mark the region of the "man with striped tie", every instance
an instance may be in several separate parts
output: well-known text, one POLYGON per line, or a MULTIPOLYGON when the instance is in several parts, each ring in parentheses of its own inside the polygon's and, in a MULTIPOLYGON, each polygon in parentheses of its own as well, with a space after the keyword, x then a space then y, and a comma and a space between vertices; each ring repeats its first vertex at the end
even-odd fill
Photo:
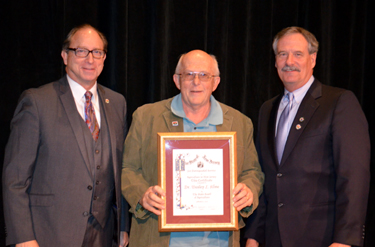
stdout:
POLYGON ((107 49, 107 41, 103 34, 88 24, 72 29, 65 40, 61 54, 66 68, 66 75, 59 80, 45 85, 39 88, 26 90, 21 96, 11 124, 11 134, 6 148, 3 177, 3 188, 5 219, 7 230, 7 244, 13 244, 17 246, 64 247, 70 246, 111 247, 115 236, 119 236, 120 241, 119 246, 127 245, 129 221, 127 211, 127 203, 121 195, 120 182, 122 151, 127 128, 126 119, 126 103, 123 96, 98 84, 97 79, 102 71, 107 49))

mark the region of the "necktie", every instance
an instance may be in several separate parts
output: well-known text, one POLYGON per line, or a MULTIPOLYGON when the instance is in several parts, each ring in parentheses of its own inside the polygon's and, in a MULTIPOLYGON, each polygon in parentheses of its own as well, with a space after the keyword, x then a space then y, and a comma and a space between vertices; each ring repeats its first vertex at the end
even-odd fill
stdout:
POLYGON ((276 145, 277 155, 279 163, 280 163, 284 150, 286 142, 288 135, 288 123, 290 110, 292 109, 294 96, 292 93, 288 93, 288 94, 284 96, 288 101, 288 102, 280 116, 277 129, 276 139, 276 145))
POLYGON ((99 126, 95 116, 95 112, 91 101, 92 95, 93 94, 89 91, 86 91, 85 96, 85 121, 95 141, 98 139, 99 131, 99 126))

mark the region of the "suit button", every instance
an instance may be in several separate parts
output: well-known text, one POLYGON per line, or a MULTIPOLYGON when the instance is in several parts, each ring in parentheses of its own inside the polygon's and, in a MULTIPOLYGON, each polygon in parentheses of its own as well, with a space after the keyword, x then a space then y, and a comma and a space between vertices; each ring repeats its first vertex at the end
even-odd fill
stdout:
POLYGON ((100 166, 97 166, 98 171, 100 168, 100 166))
POLYGON ((83 216, 85 216, 85 217, 89 215, 89 214, 86 210, 84 213, 83 211, 83 216))
POLYGON ((96 185, 99 185, 100 182, 98 181, 96 181, 96 185))
POLYGON ((99 150, 95 150, 95 153, 98 154, 99 154, 100 151, 99 150))
POLYGON ((279 178, 283 176, 283 174, 281 173, 277 173, 277 177, 279 178))
POLYGON ((96 196, 95 195, 93 199, 96 200, 99 198, 96 196))
POLYGON ((93 188, 90 184, 87 188, 88 190, 92 190, 93 188))
POLYGON ((282 203, 278 203, 278 207, 280 208, 284 206, 284 204, 282 203))

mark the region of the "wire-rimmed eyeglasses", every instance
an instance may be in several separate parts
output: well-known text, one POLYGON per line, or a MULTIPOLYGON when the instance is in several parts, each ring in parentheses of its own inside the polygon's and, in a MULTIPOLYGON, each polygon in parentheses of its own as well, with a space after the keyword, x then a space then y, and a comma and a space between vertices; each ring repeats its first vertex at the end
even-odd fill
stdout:
POLYGON ((192 81, 194 80, 196 76, 198 76, 199 80, 204 82, 209 80, 213 77, 217 77, 217 76, 209 74, 210 73, 200 72, 184 72, 186 73, 176 74, 180 76, 182 80, 187 81, 192 81))

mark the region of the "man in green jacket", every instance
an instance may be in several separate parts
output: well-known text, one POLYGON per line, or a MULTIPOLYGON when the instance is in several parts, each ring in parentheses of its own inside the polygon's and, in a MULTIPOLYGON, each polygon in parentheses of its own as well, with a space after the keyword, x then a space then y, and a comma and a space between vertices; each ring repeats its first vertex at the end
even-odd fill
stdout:
POLYGON ((233 190, 233 205, 239 213, 239 227, 243 228, 244 224, 242 217, 247 217, 254 211, 258 204, 258 198, 261 193, 264 177, 259 164, 257 155, 253 140, 253 126, 250 119, 238 111, 215 100, 211 93, 216 90, 220 81, 218 65, 216 58, 200 50, 194 50, 182 55, 177 65, 173 79, 180 92, 177 96, 157 103, 144 105, 136 110, 133 115, 133 120, 125 144, 125 149, 123 158, 122 181, 122 192, 131 207, 130 211, 133 215, 129 242, 131 246, 141 247, 146 246, 158 247, 173 246, 196 246, 205 247, 218 246, 239 247, 239 231, 197 232, 158 232, 158 216, 165 207, 165 191, 158 186, 157 143, 157 132, 204 132, 237 131, 237 165, 238 183, 233 190))

